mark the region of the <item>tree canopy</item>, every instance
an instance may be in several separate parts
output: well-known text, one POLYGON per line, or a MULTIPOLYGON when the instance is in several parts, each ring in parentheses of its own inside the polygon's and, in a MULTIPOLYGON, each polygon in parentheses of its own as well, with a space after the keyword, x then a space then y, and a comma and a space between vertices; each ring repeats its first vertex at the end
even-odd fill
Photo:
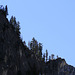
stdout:
POLYGON ((37 42, 37 41, 33 36, 32 41, 31 40, 28 44, 30 50, 34 53, 37 58, 41 60, 42 58, 42 44, 37 42))
POLYGON ((7 16, 8 14, 8 8, 6 4, 5 9, 3 5, 0 5, 0 10, 4 11, 4 15, 7 16))
POLYGON ((20 22, 19 21, 17 22, 15 17, 11 16, 10 23, 12 25, 13 25, 15 31, 18 36, 20 37, 20 22))

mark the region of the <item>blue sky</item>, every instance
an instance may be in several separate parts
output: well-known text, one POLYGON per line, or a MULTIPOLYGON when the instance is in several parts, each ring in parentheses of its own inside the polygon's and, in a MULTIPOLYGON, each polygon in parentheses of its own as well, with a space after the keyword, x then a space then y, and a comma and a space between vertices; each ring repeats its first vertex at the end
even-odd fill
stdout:
POLYGON ((35 39, 36 39, 43 44, 43 54, 47 48, 47 51, 48 49, 49 55, 54 54, 55 54, 55 58, 57 55, 63 58, 65 58, 66 62, 71 65, 75 66, 75 59, 74 61, 75 57, 75 0, 11 0, 13 1, 9 0, 8 1, 6 0, 0 0, 0 4, 6 6, 4 5, 8 5, 9 14, 8 17, 9 20, 12 15, 16 17, 17 21, 20 21, 21 31, 21 36, 26 42, 27 44, 29 40, 30 42, 32 38, 35 37, 35 39))

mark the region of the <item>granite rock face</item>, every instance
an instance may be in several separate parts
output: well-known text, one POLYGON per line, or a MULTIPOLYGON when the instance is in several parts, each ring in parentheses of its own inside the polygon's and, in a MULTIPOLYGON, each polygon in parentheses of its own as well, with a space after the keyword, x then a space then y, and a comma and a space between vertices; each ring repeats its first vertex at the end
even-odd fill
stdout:
POLYGON ((46 69, 45 67, 46 71, 46 74, 49 75, 75 75, 75 68, 72 66, 67 64, 65 60, 60 58, 59 58, 55 60, 50 60, 50 61, 46 63, 46 69))
POLYGON ((27 48, 28 47, 24 45, 22 41, 17 35, 14 30, 12 26, 9 22, 5 15, 4 16, 4 11, 2 10, 0 10, 0 75, 75 75, 75 68, 67 64, 65 60, 60 58, 59 58, 55 60, 51 60, 46 63, 42 62, 37 60, 34 54, 35 53, 33 53, 27 48))

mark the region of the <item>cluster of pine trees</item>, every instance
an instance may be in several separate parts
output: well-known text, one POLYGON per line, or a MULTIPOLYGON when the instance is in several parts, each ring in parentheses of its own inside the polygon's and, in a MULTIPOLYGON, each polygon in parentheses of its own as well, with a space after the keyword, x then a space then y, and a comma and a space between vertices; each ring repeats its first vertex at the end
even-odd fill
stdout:
POLYGON ((19 21, 17 22, 15 17, 12 16, 9 22, 10 22, 10 23, 13 27, 15 31, 19 38, 20 36, 20 22, 19 21))
POLYGON ((31 40, 28 44, 30 50, 35 54, 36 58, 39 58, 37 59, 42 60, 42 43, 38 43, 38 42, 33 36, 32 41, 31 40))
POLYGON ((8 11, 7 4, 4 9, 3 5, 0 5, 0 10, 3 10, 4 11, 4 15, 7 16, 8 15, 8 11))
POLYGON ((28 42, 28 48, 35 54, 36 58, 40 60, 41 61, 46 62, 52 60, 54 60, 54 54, 52 54, 52 55, 48 57, 48 52, 47 48, 45 53, 42 53, 43 47, 42 43, 38 43, 38 42, 33 36, 32 41, 28 42))
MULTIPOLYGON (((49 59, 48 56, 48 51, 47 49, 45 53, 42 53, 43 47, 42 43, 38 43, 38 42, 33 36, 32 41, 28 42, 28 46, 29 50, 31 50, 35 55, 37 59, 41 61, 46 62, 49 60, 51 60, 51 57, 52 55, 52 60, 54 57, 53 53, 50 57, 49 55, 49 59)), ((20 39, 20 25, 19 21, 17 22, 15 17, 12 16, 9 22, 12 26, 13 26, 14 30, 20 39)), ((25 40, 24 43, 23 41, 24 45, 26 45, 25 40)))
MULTIPOLYGON (((13 25, 11 26, 15 29, 14 30, 20 39, 20 22, 19 21, 17 22, 15 17, 12 16, 9 22, 11 24, 9 25, 13 25)), ((0 5, 0 10, 3 11, 5 16, 9 15, 8 14, 8 9, 7 4, 4 9, 3 5, 0 5)))
POLYGON ((32 41, 29 42, 28 45, 29 48, 35 55, 40 61, 47 62, 48 60, 48 50, 46 50, 46 51, 43 55, 42 51, 43 47, 42 43, 38 43, 38 42, 33 36, 32 41))
MULTIPOLYGON (((54 57, 54 54, 52 54, 51 57, 50 55, 48 59, 48 51, 47 49, 45 53, 42 53, 43 47, 42 43, 38 43, 38 42, 33 36, 32 41, 28 42, 28 46, 29 50, 31 50, 35 55, 38 60, 45 62, 47 62, 47 61, 52 59, 53 61, 54 57)), ((10 22, 10 26, 11 24, 13 28, 19 38, 20 38, 20 33, 21 35, 20 30, 20 22, 15 20, 17 19, 16 18, 12 16, 10 19, 9 24, 10 22)), ((8 15, 8 9, 6 4, 5 8, 3 7, 4 12, 5 10, 6 15, 8 15)), ((25 41, 24 40, 23 44, 26 45, 25 41)))

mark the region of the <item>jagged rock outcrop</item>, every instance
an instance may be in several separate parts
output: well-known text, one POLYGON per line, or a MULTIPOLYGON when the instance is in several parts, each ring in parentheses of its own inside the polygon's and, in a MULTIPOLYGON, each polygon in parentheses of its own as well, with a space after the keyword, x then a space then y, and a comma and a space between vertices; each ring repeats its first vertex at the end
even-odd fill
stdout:
POLYGON ((51 60, 46 63, 41 61, 37 60, 33 52, 32 52, 28 49, 26 45, 24 45, 21 39, 22 38, 19 38, 15 32, 13 27, 9 22, 5 15, 4 11, 2 10, 0 10, 0 75, 75 75, 75 68, 67 64, 64 59, 61 59, 59 58, 55 60, 51 60))
POLYGON ((45 67, 46 71, 46 74, 49 75, 75 75, 75 68, 72 66, 67 64, 65 60, 60 58, 59 58, 55 60, 50 60, 50 61, 46 63, 46 69, 45 67))

